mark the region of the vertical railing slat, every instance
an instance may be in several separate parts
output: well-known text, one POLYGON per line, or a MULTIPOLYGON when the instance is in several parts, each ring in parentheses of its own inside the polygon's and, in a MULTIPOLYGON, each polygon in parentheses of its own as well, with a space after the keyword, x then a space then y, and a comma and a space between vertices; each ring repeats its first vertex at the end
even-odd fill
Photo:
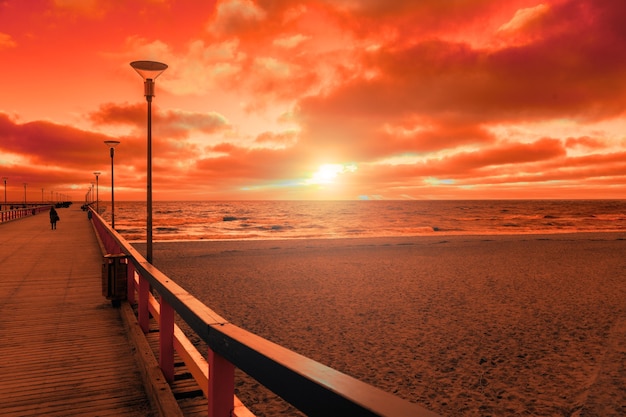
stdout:
POLYGON ((235 368, 233 364, 220 355, 209 349, 208 354, 209 375, 208 384, 208 417, 230 417, 234 408, 234 374, 235 368))
POLYGON ((139 275, 138 308, 138 321, 141 328, 144 333, 148 333, 149 329, 149 295, 150 285, 147 279, 139 275))
POLYGON ((134 305, 136 301, 135 294, 135 282, 134 278, 135 274, 135 268, 133 263, 129 261, 127 265, 127 299, 130 304, 134 305))
POLYGON ((166 379, 170 383, 174 381, 174 345, 173 341, 174 331, 174 310, 168 302, 163 297, 160 301, 159 340, 159 365, 166 379))

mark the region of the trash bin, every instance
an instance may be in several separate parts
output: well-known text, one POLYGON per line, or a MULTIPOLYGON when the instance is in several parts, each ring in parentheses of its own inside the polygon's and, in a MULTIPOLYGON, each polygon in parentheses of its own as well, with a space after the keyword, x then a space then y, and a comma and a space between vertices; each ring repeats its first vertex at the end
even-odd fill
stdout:
POLYGON ((122 300, 127 300, 127 259, 125 254, 107 254, 103 256, 102 275, 102 294, 110 301, 114 307, 120 306, 122 300))

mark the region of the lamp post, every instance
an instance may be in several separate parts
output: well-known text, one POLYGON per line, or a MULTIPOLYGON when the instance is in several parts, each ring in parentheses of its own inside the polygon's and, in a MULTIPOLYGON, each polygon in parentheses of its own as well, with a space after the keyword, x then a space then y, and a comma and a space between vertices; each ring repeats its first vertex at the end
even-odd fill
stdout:
POLYGON ((6 177, 2 177, 2 179, 4 182, 4 201, 5 209, 6 211, 7 199, 6 186, 8 178, 8 177, 4 176, 6 177))
POLYGON ((27 196, 26 191, 27 187, 27 183, 23 183, 24 189, 24 206, 26 206, 27 196))
POLYGON ((111 226, 114 230, 115 226, 115 217, 114 194, 114 149, 121 142, 117 141, 110 140, 103 142, 110 148, 111 166, 111 208, 112 212, 111 213, 111 226))
POLYGON ((96 211, 99 215, 99 190, 98 179, 101 172, 97 171, 93 173, 94 174, 96 178, 96 211))
POLYGON ((154 97, 155 84, 154 82, 159 75, 169 67, 166 64, 152 61, 134 61, 130 63, 134 70, 144 79, 144 92, 147 102, 147 225, 146 229, 147 235, 147 261, 152 264, 152 148, 151 109, 152 97, 154 97))

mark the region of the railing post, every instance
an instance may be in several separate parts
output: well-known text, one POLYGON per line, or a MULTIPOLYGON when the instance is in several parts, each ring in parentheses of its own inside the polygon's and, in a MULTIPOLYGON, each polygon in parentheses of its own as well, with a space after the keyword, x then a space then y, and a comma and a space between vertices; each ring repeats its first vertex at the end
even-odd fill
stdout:
POLYGON ((138 308, 138 321, 141 328, 144 333, 149 333, 149 302, 150 288, 149 281, 145 278, 139 275, 138 308))
POLYGON ((173 342, 174 328, 174 310, 165 299, 161 296, 160 301, 159 339, 159 365, 166 379, 170 383, 174 381, 174 346, 173 342))
POLYGON ((134 281, 135 269, 134 264, 129 260, 127 267, 127 298, 128 302, 132 305, 136 303, 135 292, 135 279, 134 281))
POLYGON ((230 417, 234 408, 234 372, 235 368, 233 364, 209 348, 208 355, 209 374, 208 383, 208 417, 230 417))

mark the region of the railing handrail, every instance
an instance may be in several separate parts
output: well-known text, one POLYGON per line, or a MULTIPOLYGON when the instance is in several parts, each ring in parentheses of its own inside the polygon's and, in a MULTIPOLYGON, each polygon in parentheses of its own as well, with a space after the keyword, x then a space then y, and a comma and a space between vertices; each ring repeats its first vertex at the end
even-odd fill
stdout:
MULTIPOLYGON (((229 322, 193 296, 151 264, 119 234, 114 230, 96 213, 92 211, 94 223, 107 250, 111 253, 124 253, 132 263, 140 278, 146 279, 161 297, 161 306, 169 305, 208 346, 210 350, 247 374, 306 414, 314 416, 341 415, 412 417, 437 417, 435 413, 361 381, 245 330, 229 322)), ((233 391, 229 396, 232 405, 233 391)), ((216 400, 209 397, 209 402, 216 400)))

